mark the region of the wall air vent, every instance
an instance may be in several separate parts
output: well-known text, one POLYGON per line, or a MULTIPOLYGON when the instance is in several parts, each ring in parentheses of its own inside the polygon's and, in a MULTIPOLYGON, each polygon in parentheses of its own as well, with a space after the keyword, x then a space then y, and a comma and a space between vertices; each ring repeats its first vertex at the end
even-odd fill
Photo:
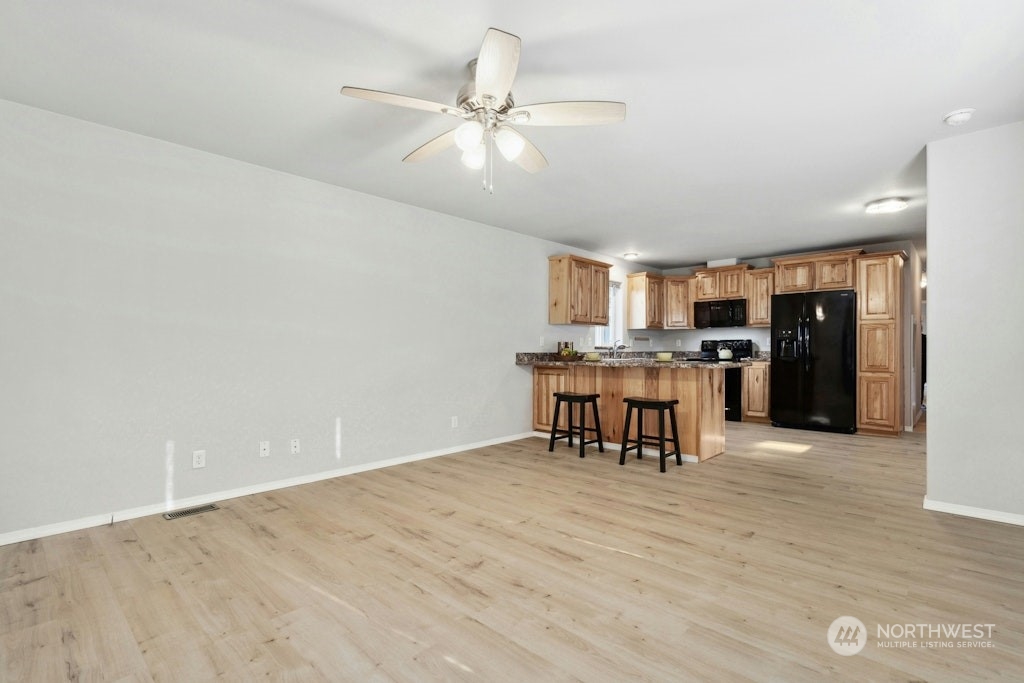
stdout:
POLYGON ((214 510, 219 509, 216 504, 208 504, 196 507, 183 509, 168 513, 162 515, 164 519, 170 520, 214 510))

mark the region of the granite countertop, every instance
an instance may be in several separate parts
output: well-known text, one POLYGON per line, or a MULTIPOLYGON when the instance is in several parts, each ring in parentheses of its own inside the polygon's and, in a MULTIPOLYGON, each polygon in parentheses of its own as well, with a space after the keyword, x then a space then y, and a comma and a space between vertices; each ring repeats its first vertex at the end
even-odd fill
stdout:
POLYGON ((757 357, 735 361, 708 362, 697 360, 700 355, 686 352, 675 352, 671 361, 656 361, 654 352, 628 352, 613 360, 609 360, 606 353, 602 353, 602 360, 595 361, 577 360, 568 361, 563 359, 556 353, 516 353, 516 365, 573 366, 625 367, 708 368, 739 368, 751 365, 753 361, 763 361, 769 358, 757 357))

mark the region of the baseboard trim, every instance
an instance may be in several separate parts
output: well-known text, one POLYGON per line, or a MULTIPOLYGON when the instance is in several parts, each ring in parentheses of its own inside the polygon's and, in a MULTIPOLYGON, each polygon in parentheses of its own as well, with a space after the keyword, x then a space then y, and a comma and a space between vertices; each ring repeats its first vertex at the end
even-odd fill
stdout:
POLYGON ((106 525, 137 518, 251 495, 402 464, 514 441, 535 436, 533 431, 462 445, 320 472, 175 500, 170 504, 162 503, 121 510, 100 515, 94 515, 0 534, 0 546, 106 525))
MULTIPOLYGON (((684 462, 699 463, 699 460, 697 456, 683 453, 681 457, 684 462)), ((606 448, 606 452, 610 448, 613 450, 621 450, 621 444, 612 442, 605 441, 604 444, 606 448)), ((532 436, 548 440, 550 437, 550 432, 533 431, 532 436)), ((659 452, 650 448, 645 448, 643 452, 646 455, 651 455, 658 456, 659 452)))
POLYGON ((939 512, 1020 526, 1024 526, 1024 515, 945 502, 933 500, 924 496, 923 509, 939 512))

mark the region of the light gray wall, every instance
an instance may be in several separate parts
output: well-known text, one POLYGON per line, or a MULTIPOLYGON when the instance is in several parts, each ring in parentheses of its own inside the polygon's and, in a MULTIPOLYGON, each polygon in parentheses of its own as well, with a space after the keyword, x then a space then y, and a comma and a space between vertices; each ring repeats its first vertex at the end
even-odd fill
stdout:
POLYGON ((928 145, 928 372, 927 501, 1024 515, 1024 455, 1021 445, 1022 388, 1024 384, 1024 366, 1019 362, 1017 345, 1024 336, 1020 258, 1024 250, 1024 121, 936 142, 928 145))
POLYGON ((514 365, 514 352, 554 346, 567 329, 547 325, 547 256, 568 251, 566 247, 0 100, 0 463, 0 534, 514 435, 530 430, 530 371, 514 365), (192 450, 206 449, 207 468, 191 469, 192 450), (271 440, 272 457, 258 458, 258 441, 271 440), (290 438, 301 439, 301 455, 286 454, 290 438))

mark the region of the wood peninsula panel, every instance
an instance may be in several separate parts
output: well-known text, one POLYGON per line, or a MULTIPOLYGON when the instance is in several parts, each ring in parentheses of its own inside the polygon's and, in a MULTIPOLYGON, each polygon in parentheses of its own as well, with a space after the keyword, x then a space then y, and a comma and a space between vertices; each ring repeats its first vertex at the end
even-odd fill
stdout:
MULTIPOLYGON (((722 453, 725 447, 724 400, 724 371, 720 368, 700 367, 691 368, 585 366, 557 367, 534 366, 534 428, 540 431, 550 431, 550 420, 553 413, 552 391, 562 390, 600 394, 598 401, 604 441, 621 445, 625 415, 624 397, 642 396, 666 399, 675 397, 680 402, 676 409, 681 445, 684 454, 695 456, 701 461, 722 453), (557 389, 561 380, 566 382, 565 388, 557 389), (562 371, 551 373, 538 373, 539 370, 562 371), (538 392, 546 393, 548 397, 538 396, 538 392), (543 416, 537 411, 547 411, 543 416)), ((644 434, 657 434, 657 413, 645 412, 644 434)), ((636 437, 635 424, 629 436, 636 437)))
MULTIPOLYGON (((697 456, 699 462, 724 452, 725 447, 724 400, 724 370, 715 370, 708 368, 667 368, 659 371, 663 374, 657 395, 661 399, 677 398, 681 401, 676 408, 681 444, 684 453, 697 456)), ((655 420, 654 429, 658 426, 655 420)))

